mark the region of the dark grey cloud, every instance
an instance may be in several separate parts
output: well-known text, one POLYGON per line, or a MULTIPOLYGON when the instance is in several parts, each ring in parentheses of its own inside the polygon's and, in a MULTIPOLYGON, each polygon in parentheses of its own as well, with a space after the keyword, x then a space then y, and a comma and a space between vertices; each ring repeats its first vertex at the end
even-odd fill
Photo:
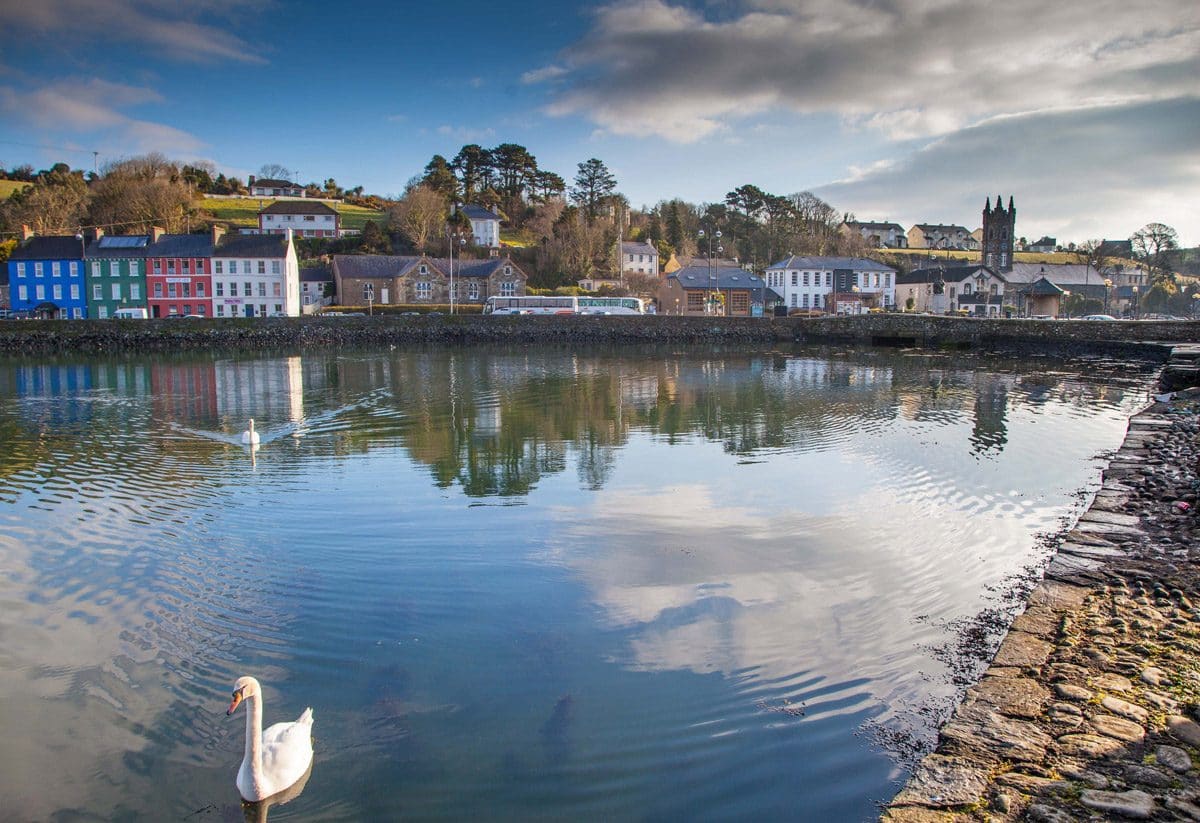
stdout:
POLYGON ((1030 237, 1046 234, 1072 240, 1125 237, 1149 221, 1172 223, 1186 244, 1200 243, 1200 96, 1180 99, 998 117, 937 139, 899 161, 858 172, 852 178, 819 188, 817 192, 840 208, 854 211, 862 219, 892 219, 907 225, 917 222, 946 222, 978 227, 984 196, 1013 195, 1018 209, 1018 233, 1030 237))
POLYGON ((623 0, 597 9, 591 31, 550 66, 526 74, 525 81, 552 83, 551 114, 581 114, 613 134, 656 135, 684 143, 697 140, 740 120, 768 110, 839 114, 850 125, 878 129, 897 139, 947 134, 997 114, 1166 99, 1200 93, 1200 4, 1192 0, 1062 0, 1049 4, 1041 0, 750 0, 723 4, 719 15, 667 0, 623 0))

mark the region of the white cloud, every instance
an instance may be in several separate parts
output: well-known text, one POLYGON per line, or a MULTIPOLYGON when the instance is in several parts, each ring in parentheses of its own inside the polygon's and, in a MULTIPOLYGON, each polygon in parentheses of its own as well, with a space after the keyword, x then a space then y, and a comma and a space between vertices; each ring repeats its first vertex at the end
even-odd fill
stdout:
POLYGON ((34 2, 0 4, 0 29, 26 36, 53 38, 59 46, 63 38, 92 41, 101 31, 106 42, 132 43, 143 49, 177 60, 209 62, 219 60, 259 63, 266 62, 259 51, 233 32, 230 27, 201 22, 202 18, 235 18, 268 5, 267 0, 201 0, 181 4, 173 0, 39 0, 34 2))
POLYGON ((480 129, 461 126, 440 125, 436 130, 437 135, 451 138, 464 143, 476 143, 489 140, 495 136, 495 131, 489 127, 480 129))
POLYGON ((547 110, 554 115, 581 114, 612 133, 656 135, 678 142, 691 142, 717 131, 720 125, 778 108, 804 113, 837 113, 850 125, 877 129, 896 139, 946 134, 1001 112, 1160 100, 1200 92, 1200 5, 1188 0, 1149 0, 1135 5, 1116 0, 1068 0, 1047 6, 1039 0, 1007 0, 999 5, 963 0, 807 0, 741 0, 717 20, 668 0, 624 0, 597 9, 592 31, 564 52, 559 65, 525 74, 532 80, 548 72, 563 83, 547 110))
POLYGON ((174 127, 130 116, 122 110, 163 102, 161 95, 152 89, 94 79, 62 81, 32 89, 19 89, 9 86, 0 86, 0 108, 7 116, 44 132, 64 135, 61 139, 81 140, 85 135, 91 144, 105 148, 104 154, 124 155, 158 151, 169 155, 191 157, 207 145, 202 140, 187 132, 174 127))
POLYGON ((568 69, 558 65, 549 65, 539 69, 527 71, 521 75, 521 79, 522 83, 529 84, 541 83, 558 78, 568 73, 568 69))

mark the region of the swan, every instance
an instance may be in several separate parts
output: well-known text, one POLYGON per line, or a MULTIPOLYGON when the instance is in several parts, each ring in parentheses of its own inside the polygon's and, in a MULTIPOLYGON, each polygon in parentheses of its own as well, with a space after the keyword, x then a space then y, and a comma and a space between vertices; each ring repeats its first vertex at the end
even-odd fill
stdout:
POLYGON ((262 697, 260 684, 254 677, 239 677, 235 683, 227 716, 231 716, 242 702, 248 702, 244 756, 235 783, 244 800, 259 801, 283 791, 299 781, 311 766, 313 755, 311 734, 313 715, 311 707, 306 709, 296 721, 277 723, 263 731, 262 726, 262 697))
POLYGON ((241 440, 243 444, 252 445, 258 445, 260 442, 260 437, 258 433, 255 429, 254 420, 251 418, 248 423, 248 429, 242 433, 241 440))

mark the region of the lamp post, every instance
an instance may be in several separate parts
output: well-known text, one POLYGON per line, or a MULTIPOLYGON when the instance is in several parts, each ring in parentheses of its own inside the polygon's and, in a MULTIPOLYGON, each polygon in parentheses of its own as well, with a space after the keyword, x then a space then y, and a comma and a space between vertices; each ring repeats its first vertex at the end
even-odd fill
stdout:
POLYGON ((466 241, 466 230, 456 229, 448 231, 449 259, 449 289, 450 293, 449 298, 450 314, 455 314, 454 260, 454 250, 456 242, 462 247, 465 247, 466 241))
POLYGON ((1132 313, 1133 319, 1137 320, 1140 310, 1138 299, 1139 295, 1139 289, 1137 285, 1131 286, 1132 300, 1132 313))
POLYGON ((1072 293, 1068 290, 1063 290, 1063 305, 1060 313, 1065 316, 1065 319, 1070 319, 1069 302, 1072 293))
POLYGON ((1109 301, 1112 284, 1112 280, 1106 277, 1103 282, 1105 287, 1104 312, 1105 314, 1109 314, 1109 301))
POLYGON ((722 233, 718 230, 707 232, 703 229, 699 229, 698 236, 700 240, 707 240, 708 287, 708 295, 706 295, 705 308, 706 314, 711 313, 711 309, 713 289, 713 271, 712 244, 714 237, 718 242, 717 251, 718 255, 723 253, 723 246, 720 245, 720 240, 722 233))

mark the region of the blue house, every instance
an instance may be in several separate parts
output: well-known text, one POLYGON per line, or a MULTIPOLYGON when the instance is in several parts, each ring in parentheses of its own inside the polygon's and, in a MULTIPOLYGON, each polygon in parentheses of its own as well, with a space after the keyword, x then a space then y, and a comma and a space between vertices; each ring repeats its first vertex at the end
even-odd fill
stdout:
POLYGON ((19 244, 7 262, 11 308, 15 312, 25 312, 38 317, 50 319, 83 319, 87 317, 87 301, 84 289, 82 252, 84 244, 77 236, 61 236, 29 237, 19 244))

